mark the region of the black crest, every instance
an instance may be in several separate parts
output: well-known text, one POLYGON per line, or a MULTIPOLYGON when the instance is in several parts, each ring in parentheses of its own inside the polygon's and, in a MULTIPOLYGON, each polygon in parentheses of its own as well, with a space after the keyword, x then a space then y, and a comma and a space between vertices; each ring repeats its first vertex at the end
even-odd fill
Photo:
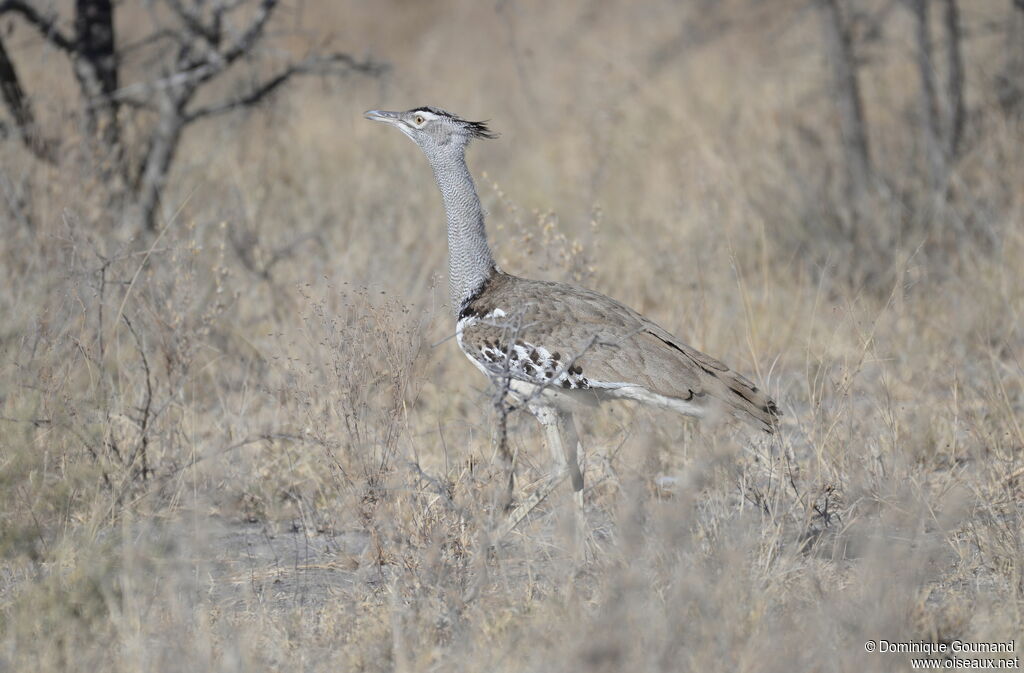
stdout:
POLYGON ((423 106, 414 109, 428 112, 436 115, 446 117, 462 126, 475 138, 494 139, 498 137, 498 134, 489 128, 486 121, 469 121, 461 118, 447 111, 437 108, 429 106, 423 106))

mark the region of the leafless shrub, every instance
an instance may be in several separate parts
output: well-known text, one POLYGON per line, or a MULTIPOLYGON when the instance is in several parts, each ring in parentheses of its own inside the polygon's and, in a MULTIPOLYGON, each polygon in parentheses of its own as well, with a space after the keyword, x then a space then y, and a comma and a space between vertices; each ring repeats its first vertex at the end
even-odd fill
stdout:
MULTIPOLYGON (((38 34, 48 47, 68 58, 80 90, 79 112, 83 125, 82 138, 89 170, 98 176, 97 185, 108 192, 104 207, 123 212, 132 228, 157 229, 159 201, 185 131, 196 122, 254 107, 299 75, 381 74, 385 66, 370 59, 360 60, 323 44, 314 45, 300 58, 289 58, 266 74, 267 66, 250 66, 250 78, 235 93, 211 99, 210 95, 238 64, 257 61, 280 3, 276 0, 261 0, 252 2, 169 0, 159 3, 141 3, 139 9, 150 17, 150 32, 125 39, 114 32, 120 15, 129 13, 129 7, 106 0, 82 0, 75 4, 73 32, 67 32, 58 13, 21 0, 0 1, 0 16, 17 16, 38 34), (125 81, 130 72, 136 80, 125 81)), ((68 139, 42 129, 34 116, 31 95, 24 87, 8 52, 0 41, 0 93, 14 121, 16 132, 30 152, 45 162, 68 166, 68 139)))

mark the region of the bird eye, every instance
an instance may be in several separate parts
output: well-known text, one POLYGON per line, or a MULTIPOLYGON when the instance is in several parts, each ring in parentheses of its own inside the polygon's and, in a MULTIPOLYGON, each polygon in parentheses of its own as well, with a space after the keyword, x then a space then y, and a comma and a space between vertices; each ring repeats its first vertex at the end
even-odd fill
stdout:
POLYGON ((414 118, 414 123, 418 126, 422 125, 425 121, 424 117, 420 115, 416 115, 414 118))

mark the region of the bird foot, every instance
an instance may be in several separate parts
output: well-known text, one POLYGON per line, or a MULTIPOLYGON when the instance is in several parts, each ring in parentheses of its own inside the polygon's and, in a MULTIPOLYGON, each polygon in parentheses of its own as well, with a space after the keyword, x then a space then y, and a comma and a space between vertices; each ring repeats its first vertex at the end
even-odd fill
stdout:
POLYGON ((528 497, 514 508, 507 516, 505 520, 493 530, 491 535, 492 543, 497 543, 513 530, 568 477, 568 470, 563 470, 558 473, 549 477, 528 497))

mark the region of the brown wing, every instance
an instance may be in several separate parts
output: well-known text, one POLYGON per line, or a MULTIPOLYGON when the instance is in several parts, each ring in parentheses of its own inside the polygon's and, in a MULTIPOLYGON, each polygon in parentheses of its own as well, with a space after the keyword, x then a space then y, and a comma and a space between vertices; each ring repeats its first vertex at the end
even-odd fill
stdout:
POLYGON ((496 274, 462 312, 468 319, 461 334, 466 353, 495 368, 505 367, 503 358, 508 356, 512 375, 529 380, 546 382, 571 363, 570 377, 555 381, 565 387, 610 388, 637 385, 659 395, 687 400, 707 394, 770 428, 779 413, 773 401, 749 381, 717 360, 687 346, 667 331, 627 307, 599 293, 565 284, 520 279, 506 274, 496 274))

